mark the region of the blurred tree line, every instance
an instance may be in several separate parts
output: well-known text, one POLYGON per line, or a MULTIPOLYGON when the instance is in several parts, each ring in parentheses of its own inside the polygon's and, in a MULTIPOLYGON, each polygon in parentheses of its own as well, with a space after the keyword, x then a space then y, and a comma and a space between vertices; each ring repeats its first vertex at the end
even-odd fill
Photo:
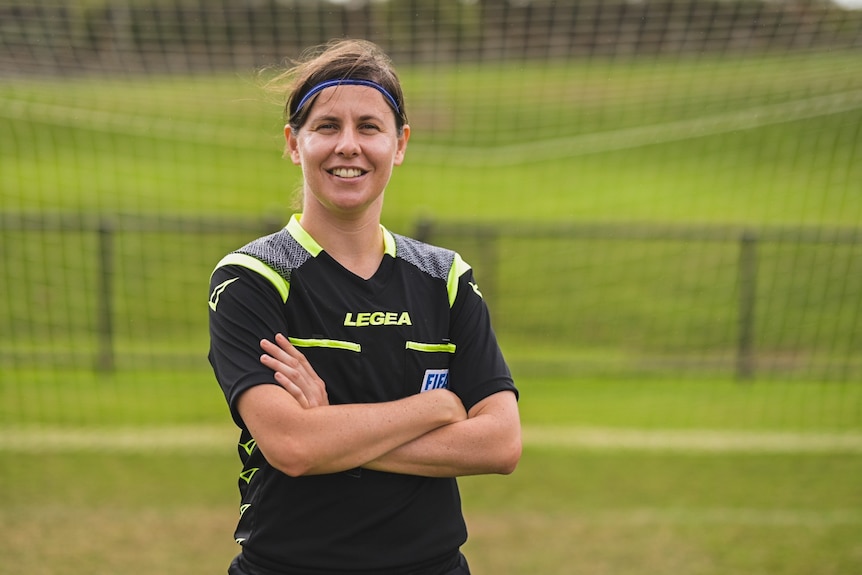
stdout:
POLYGON ((275 62, 334 37, 365 37, 379 43, 401 63, 492 60, 638 54, 691 53, 862 47, 862 11, 848 11, 827 0, 317 0, 1 0, 0 5, 0 70, 16 73, 76 73, 82 71, 186 71, 242 68, 275 62))

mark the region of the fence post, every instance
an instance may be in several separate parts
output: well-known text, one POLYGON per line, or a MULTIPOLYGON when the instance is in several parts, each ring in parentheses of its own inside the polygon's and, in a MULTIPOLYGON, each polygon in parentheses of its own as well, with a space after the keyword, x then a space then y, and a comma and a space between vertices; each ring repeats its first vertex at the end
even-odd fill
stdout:
MULTIPOLYGON (((496 302, 498 295, 497 284, 499 261, 499 240, 500 232, 496 227, 490 226, 485 230, 479 229, 477 234, 480 240, 479 257, 482 264, 482 277, 474 279, 481 283, 482 297, 490 308, 496 302)), ((499 330, 504 321, 502 314, 495 316, 495 328, 499 330)))
POLYGON ((97 316, 96 321, 98 336, 98 342, 96 362, 96 369, 100 372, 112 372, 115 367, 113 327, 113 295, 112 291, 113 275, 113 223, 106 218, 99 220, 97 233, 98 237, 98 261, 97 300, 96 304, 97 316))
POLYGON ((278 216, 269 215, 263 218, 261 222, 262 226, 262 233, 267 234, 271 234, 277 232, 282 229, 285 225, 284 221, 278 216))
POLYGON ((755 233, 750 230, 745 230, 740 237, 739 272, 739 325, 736 376, 739 381, 747 381, 753 378, 755 369, 754 346, 754 330, 758 260, 757 253, 757 238, 755 233))
POLYGON ((429 243, 431 240, 433 224, 432 219, 421 218, 416 225, 415 234, 415 239, 422 242, 429 243))

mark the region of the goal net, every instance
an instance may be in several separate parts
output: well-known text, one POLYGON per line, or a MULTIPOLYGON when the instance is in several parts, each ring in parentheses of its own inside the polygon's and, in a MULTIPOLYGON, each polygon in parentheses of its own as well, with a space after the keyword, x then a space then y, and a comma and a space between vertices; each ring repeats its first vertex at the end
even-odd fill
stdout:
POLYGON ((260 80, 307 48, 336 37, 375 40, 392 56, 404 83, 412 134, 408 157, 387 189, 386 226, 455 249, 474 267, 508 356, 522 373, 649 373, 851 380, 862 376, 862 132, 862 12, 849 4, 818 1, 379 0, 375 1, 255 0, 1 0, 0 5, 0 326, 0 372, 7 381, 23 381, 37 371, 54 380, 68 370, 110 372, 187 369, 207 377, 206 292, 210 270, 223 254, 286 222, 301 174, 282 156, 282 122, 278 103, 259 89, 260 80))

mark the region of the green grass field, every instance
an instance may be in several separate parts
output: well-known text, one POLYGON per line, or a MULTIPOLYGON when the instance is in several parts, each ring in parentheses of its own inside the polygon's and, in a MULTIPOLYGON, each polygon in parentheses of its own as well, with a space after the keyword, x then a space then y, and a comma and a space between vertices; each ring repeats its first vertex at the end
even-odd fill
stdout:
MULTIPOLYGON (((661 380, 581 380, 520 377, 526 449, 514 475, 464 478, 461 482, 471 537, 467 548, 475 573, 524 574, 540 573, 853 574, 862 556, 862 492, 857 481, 862 471, 862 388, 854 384, 695 382, 661 380)), ((236 550, 231 538, 237 504, 234 479, 239 468, 233 444, 236 435, 213 381, 195 372, 137 372, 94 381, 90 374, 74 372, 41 378, 34 372, 31 387, 2 384, 2 438, 4 494, 0 500, 2 574, 112 574, 122 570, 171 574, 222 572, 236 550)))
MULTIPOLYGON (((657 242, 634 247, 611 240, 520 244, 502 240, 493 311, 521 390, 526 452, 513 476, 461 479, 471 538, 466 549, 476 575, 591 574, 781 575, 854 574, 862 563, 862 391, 859 385, 862 275, 860 245, 763 245, 756 334, 763 361, 775 366, 773 377, 741 384, 701 366, 733 361, 736 322, 735 245, 657 242), (603 376, 572 365, 644 365, 659 356, 690 361, 702 367, 603 376), (844 377, 822 378, 810 365, 833 365, 844 377), (519 279, 541 274, 546 278, 539 294, 519 279), (554 267, 531 255, 538 250, 553 257, 554 267)), ((862 223, 862 134, 862 77, 856 52, 715 60, 702 58, 402 70, 414 132, 407 159, 387 190, 386 225, 411 234, 419 216, 450 220, 777 226, 857 229, 862 223)), ((96 239, 92 233, 41 233, 2 230, 0 234, 0 457, 0 574, 222 573, 237 550, 231 536, 237 514, 235 432, 206 361, 205 300, 209 270, 224 253, 250 238, 240 232, 194 236, 119 231, 116 237, 115 332, 119 370, 98 375, 90 369, 96 349, 96 239)), ((18 79, 0 84, 0 212, 146 215, 286 218, 300 173, 281 157, 279 108, 263 98, 250 77, 18 79)), ((488 269, 482 245, 456 241, 479 273, 488 269)))

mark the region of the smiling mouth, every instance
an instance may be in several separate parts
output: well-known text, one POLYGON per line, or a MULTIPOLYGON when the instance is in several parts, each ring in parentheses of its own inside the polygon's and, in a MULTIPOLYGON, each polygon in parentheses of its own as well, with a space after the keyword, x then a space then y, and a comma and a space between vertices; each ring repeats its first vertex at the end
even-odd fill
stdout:
POLYGON ((342 178, 354 178, 358 177, 362 175, 366 172, 357 168, 335 168, 329 171, 329 173, 335 176, 342 178))

